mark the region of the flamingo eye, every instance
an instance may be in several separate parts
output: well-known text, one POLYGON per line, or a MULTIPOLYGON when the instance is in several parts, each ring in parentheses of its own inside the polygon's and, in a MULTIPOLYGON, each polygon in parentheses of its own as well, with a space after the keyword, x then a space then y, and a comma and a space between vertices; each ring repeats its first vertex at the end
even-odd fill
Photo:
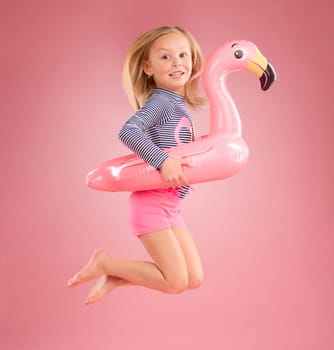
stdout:
POLYGON ((234 53, 235 58, 240 59, 243 57, 243 51, 241 50, 236 50, 234 53))

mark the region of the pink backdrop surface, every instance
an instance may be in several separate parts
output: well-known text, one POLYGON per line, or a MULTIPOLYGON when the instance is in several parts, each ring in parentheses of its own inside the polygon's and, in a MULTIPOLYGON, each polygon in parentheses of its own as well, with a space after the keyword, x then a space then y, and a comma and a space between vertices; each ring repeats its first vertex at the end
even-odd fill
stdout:
MULTIPOLYGON (((334 342, 333 173, 333 70, 332 48, 334 39, 332 21, 333 9, 330 1, 271 0, 235 1, 140 1, 6 0, 1 2, 0 21, 1 50, 0 111, 1 196, 0 225, 0 348, 4 350, 114 349, 123 350, 138 349, 315 350, 331 350, 334 342), (199 247, 205 270, 205 283, 200 289, 175 296, 166 295, 138 287, 120 288, 102 302, 87 308, 83 302, 91 284, 70 291, 66 286, 67 279, 85 264, 94 248, 102 247, 118 257, 147 258, 142 247, 130 233, 126 218, 127 193, 106 193, 89 190, 84 183, 85 174, 103 161, 129 152, 116 138, 117 131, 132 111, 121 88, 120 77, 124 56, 131 42, 144 31, 163 24, 182 25, 191 31, 200 43, 206 56, 225 41, 232 39, 247 39, 255 42, 276 68, 279 79, 270 91, 262 92, 256 77, 248 73, 233 74, 229 81, 229 87, 242 117, 244 136, 250 147, 251 155, 247 167, 235 177, 221 181, 198 185, 191 199, 184 203, 184 215, 199 247)), ((205 109, 193 113, 199 134, 207 132, 209 111, 205 109)))

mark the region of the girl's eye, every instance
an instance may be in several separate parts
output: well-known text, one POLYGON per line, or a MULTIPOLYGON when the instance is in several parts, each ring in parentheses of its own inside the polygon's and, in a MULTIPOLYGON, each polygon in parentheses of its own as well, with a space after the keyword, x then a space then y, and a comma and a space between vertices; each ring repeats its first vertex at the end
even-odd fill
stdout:
POLYGON ((186 57, 189 55, 185 52, 183 53, 181 53, 180 56, 181 58, 186 57))
POLYGON ((167 60, 171 57, 168 55, 162 55, 161 58, 165 60, 167 60))

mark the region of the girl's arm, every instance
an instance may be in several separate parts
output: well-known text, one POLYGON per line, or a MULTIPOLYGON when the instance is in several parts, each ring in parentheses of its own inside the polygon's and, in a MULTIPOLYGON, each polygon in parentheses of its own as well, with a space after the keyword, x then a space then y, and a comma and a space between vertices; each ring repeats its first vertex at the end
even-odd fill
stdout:
POLYGON ((166 187, 177 187, 188 184, 188 180, 183 172, 182 165, 190 165, 188 161, 171 157, 159 147, 154 144, 147 136, 145 132, 148 128, 152 127, 159 123, 163 115, 165 116, 169 114, 172 116, 174 107, 173 105, 166 103, 159 103, 149 100, 141 109, 124 124, 118 135, 121 141, 132 151, 160 172, 166 187))
POLYGON ((160 169, 161 164, 170 156, 151 141, 146 134, 146 130, 158 124, 161 119, 163 114, 167 114, 170 109, 172 112, 172 107, 166 104, 157 103, 154 101, 148 100, 146 104, 131 117, 124 125, 121 129, 118 135, 119 138, 129 149, 156 169, 160 169))

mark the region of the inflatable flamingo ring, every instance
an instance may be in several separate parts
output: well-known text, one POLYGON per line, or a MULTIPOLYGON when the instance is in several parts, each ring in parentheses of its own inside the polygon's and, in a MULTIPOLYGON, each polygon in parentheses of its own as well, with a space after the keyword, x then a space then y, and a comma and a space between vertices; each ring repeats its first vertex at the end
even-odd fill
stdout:
MULTIPOLYGON (((208 135, 203 136, 191 143, 176 146, 165 151, 175 158, 185 158, 191 161, 191 167, 184 167, 184 172, 188 179, 190 184, 219 180, 235 175, 240 171, 248 160, 249 150, 241 135, 242 129, 241 121, 237 108, 226 87, 226 78, 232 72, 243 70, 248 70, 256 74, 260 80, 262 90, 267 90, 276 78, 274 69, 253 43, 243 40, 226 43, 213 52, 207 61, 203 75, 204 88, 210 104, 210 126, 208 135)), ((116 192, 163 188, 164 186, 160 172, 135 155, 131 154, 107 161, 98 168, 93 170, 87 175, 86 183, 91 189, 116 192)))

